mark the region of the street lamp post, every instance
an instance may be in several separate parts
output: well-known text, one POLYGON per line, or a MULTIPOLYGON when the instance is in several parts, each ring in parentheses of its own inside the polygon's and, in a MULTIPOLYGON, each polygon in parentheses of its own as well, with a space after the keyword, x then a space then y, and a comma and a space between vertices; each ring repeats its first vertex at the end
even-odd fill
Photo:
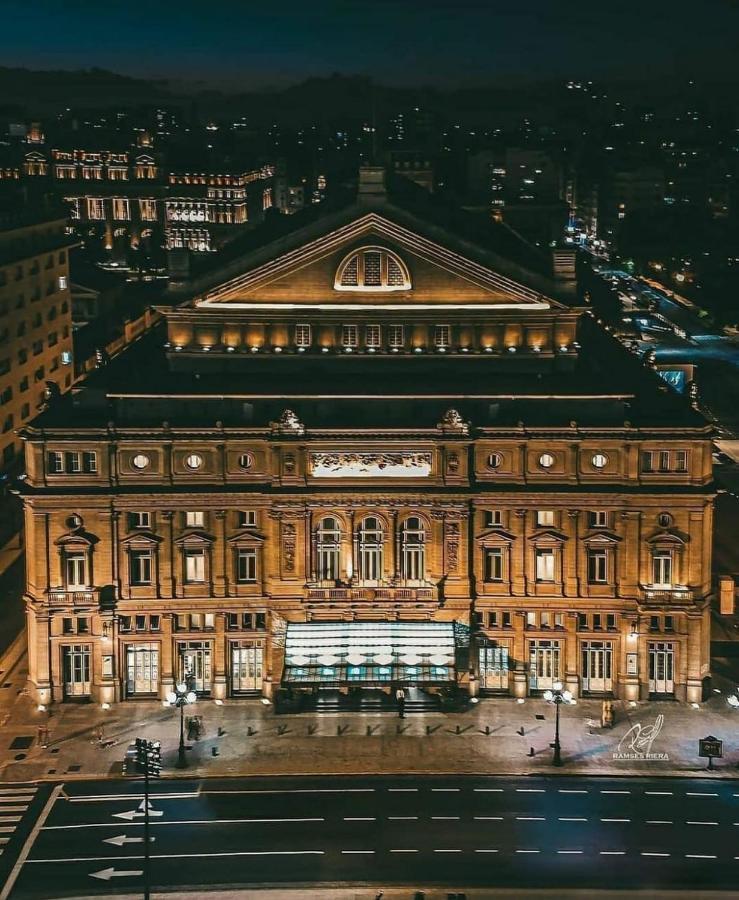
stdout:
POLYGON ((560 731, 560 708, 561 704, 574 705, 575 701, 570 691, 564 690, 561 682, 555 682, 550 690, 545 691, 543 695, 544 699, 555 706, 555 736, 553 748, 554 752, 552 762, 553 766, 559 766, 564 765, 561 756, 560 731))
POLYGON ((195 692, 188 690, 188 685, 183 682, 175 685, 175 690, 167 694, 167 700, 168 704, 180 710, 180 735, 177 761, 176 768, 187 768, 187 763, 185 752, 184 727, 184 710, 185 706, 195 703, 197 698, 195 692))

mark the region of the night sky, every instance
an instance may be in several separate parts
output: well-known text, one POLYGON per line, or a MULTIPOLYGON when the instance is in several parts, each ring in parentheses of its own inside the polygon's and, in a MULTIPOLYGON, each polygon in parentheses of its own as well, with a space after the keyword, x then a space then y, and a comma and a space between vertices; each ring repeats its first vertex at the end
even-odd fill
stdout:
POLYGON ((99 67, 134 76, 185 79, 239 87, 277 85, 334 72, 369 75, 387 84, 474 84, 509 78, 588 77, 619 75, 727 73, 736 68, 739 51, 739 0, 456 0, 261 0, 198 0, 93 3, 88 0, 2 0, 4 26, 0 32, 0 65, 47 69, 99 67))

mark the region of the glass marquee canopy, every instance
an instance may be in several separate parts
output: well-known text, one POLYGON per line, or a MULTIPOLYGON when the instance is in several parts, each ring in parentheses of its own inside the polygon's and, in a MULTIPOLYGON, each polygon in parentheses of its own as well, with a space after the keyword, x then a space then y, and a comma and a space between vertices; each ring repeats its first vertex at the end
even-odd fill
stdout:
POLYGON ((455 639, 453 622, 404 623, 394 622, 349 623, 289 623, 287 629, 283 683, 293 685, 317 685, 332 686, 349 684, 383 686, 393 683, 446 684, 455 682, 455 639))

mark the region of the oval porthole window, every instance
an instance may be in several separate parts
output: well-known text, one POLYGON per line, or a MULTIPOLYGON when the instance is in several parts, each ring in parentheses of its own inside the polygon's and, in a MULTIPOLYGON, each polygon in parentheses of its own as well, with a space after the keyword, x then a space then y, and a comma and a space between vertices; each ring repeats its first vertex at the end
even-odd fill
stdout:
POLYGON ((673 518, 671 514, 665 512, 658 515, 658 523, 661 527, 666 528, 673 524, 673 518))
POLYGON ((185 461, 188 468, 192 470, 197 470, 203 465, 203 459, 198 453, 192 453, 187 456, 185 461))
POLYGON ((592 457, 591 461, 593 466, 598 469, 603 469, 607 465, 608 461, 608 457, 603 453, 595 453, 592 457))
POLYGON ((546 469, 551 468, 554 464, 555 460, 554 456, 550 453, 544 453, 540 455, 538 462, 540 466, 546 469))
POLYGON ((239 464, 241 468, 245 469, 249 469, 253 467, 254 463, 254 455, 248 452, 240 455, 239 458, 239 464))
POLYGON ((492 469, 496 469, 500 467, 503 461, 502 453, 494 452, 488 455, 487 460, 487 466, 492 469))
POLYGON ((67 526, 70 530, 74 530, 82 528, 83 522, 81 516, 74 514, 67 518, 66 522, 67 526))
POLYGON ((150 465, 150 460, 147 454, 139 453, 134 455, 131 461, 134 468, 141 470, 145 469, 150 465))

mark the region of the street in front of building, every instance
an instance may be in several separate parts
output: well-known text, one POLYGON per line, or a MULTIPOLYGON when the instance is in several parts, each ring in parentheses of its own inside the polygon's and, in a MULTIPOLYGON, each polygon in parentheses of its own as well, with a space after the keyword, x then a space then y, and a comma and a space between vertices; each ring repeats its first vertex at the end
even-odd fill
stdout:
MULTIPOLYGON (((735 842, 739 797, 735 782, 699 779, 495 778, 440 778, 307 778, 182 780, 155 784, 150 797, 151 885, 195 893, 219 886, 243 887, 301 883, 362 884, 374 887, 447 885, 451 889, 490 884, 492 870, 498 887, 623 889, 636 887, 696 889, 709 883, 717 891, 734 891, 739 863, 735 842)), ((140 782, 108 780, 70 783, 52 790, 2 895, 14 900, 48 897, 51 883, 56 898, 143 890, 143 802, 140 782)))

